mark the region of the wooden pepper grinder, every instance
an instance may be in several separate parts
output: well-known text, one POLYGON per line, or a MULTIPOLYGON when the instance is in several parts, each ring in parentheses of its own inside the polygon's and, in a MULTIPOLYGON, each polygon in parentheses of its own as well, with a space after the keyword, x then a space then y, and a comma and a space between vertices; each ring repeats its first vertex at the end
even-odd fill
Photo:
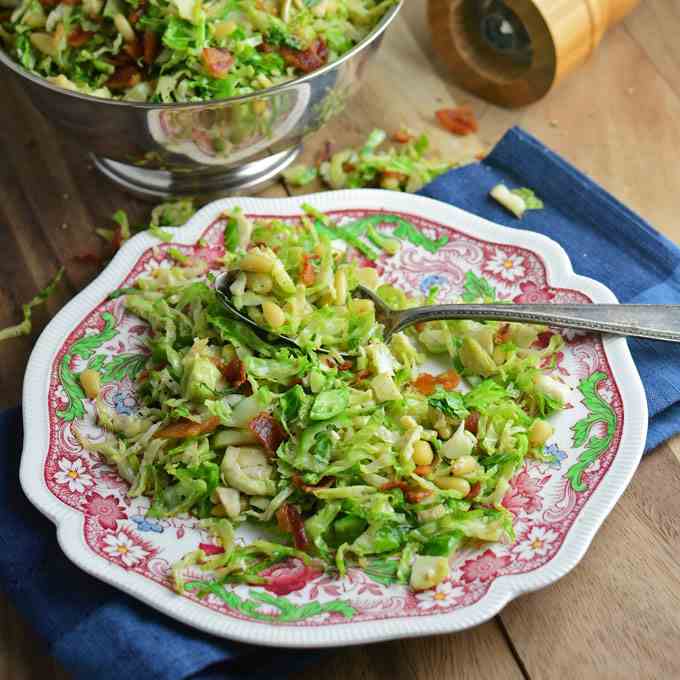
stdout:
POLYGON ((434 48, 443 61, 450 67, 458 83, 464 88, 493 103, 512 108, 522 106, 538 100, 566 76, 586 61, 599 44, 606 31, 630 12, 641 0, 429 0, 428 10, 434 48))

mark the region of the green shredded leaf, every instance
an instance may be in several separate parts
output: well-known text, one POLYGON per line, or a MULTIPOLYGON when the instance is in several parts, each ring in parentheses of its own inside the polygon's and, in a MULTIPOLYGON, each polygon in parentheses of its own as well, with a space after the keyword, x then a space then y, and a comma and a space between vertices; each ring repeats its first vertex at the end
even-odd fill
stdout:
POLYGON ((23 321, 16 325, 4 328, 0 330, 0 342, 24 335, 29 335, 32 330, 32 311, 35 307, 43 304, 53 293, 60 281, 64 273, 64 268, 62 267, 41 291, 31 300, 22 306, 23 316, 23 321))
POLYGON ((536 196, 533 190, 526 188, 518 188, 511 190, 511 193, 518 195, 524 201, 527 210, 539 210, 544 208, 544 204, 542 200, 536 196))

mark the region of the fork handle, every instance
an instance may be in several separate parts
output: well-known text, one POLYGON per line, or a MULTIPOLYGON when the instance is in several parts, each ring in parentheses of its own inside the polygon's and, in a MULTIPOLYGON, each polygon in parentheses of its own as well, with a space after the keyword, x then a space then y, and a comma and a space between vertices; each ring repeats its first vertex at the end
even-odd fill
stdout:
POLYGON ((680 305, 627 304, 445 304, 404 310, 396 317, 390 335, 416 323, 439 320, 465 319, 531 323, 625 336, 632 336, 680 343, 680 305))

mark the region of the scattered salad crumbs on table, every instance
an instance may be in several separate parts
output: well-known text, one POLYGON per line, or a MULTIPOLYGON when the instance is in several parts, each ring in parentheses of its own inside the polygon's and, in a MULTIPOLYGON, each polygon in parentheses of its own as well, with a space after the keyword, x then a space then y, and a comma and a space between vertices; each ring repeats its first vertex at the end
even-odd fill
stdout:
POLYGON ((22 305, 23 320, 14 326, 10 326, 0 330, 0 342, 22 336, 29 335, 32 331, 32 312, 34 308, 45 303, 52 294, 58 285, 64 273, 64 269, 62 266, 44 288, 32 299, 29 302, 22 305))
POLYGON ((430 152, 430 142, 426 134, 417 135, 402 128, 391 139, 397 145, 387 148, 380 148, 388 139, 387 132, 378 128, 371 132, 362 146, 357 148, 344 148, 333 153, 329 151, 320 158, 315 166, 296 165, 284 172, 284 178, 291 186, 304 187, 318 178, 330 189, 377 187, 395 191, 415 192, 440 175, 460 164, 443 160, 430 152))
MULTIPOLYGON (((405 241, 426 248, 413 234, 389 214, 357 231, 309 208, 299 221, 251 220, 238 207, 225 215, 225 256, 211 263, 196 257, 154 270, 120 293, 128 311, 150 324, 149 358, 138 379, 139 412, 125 416, 112 411, 97 392, 97 376, 86 370, 79 379, 93 402, 106 437, 91 441, 79 432, 82 444, 108 461, 130 485, 130 497, 149 496, 148 518, 164 518, 190 512, 215 540, 184 556, 172 569, 176 590, 202 596, 220 591, 223 584, 262 584, 261 571, 293 555, 316 569, 342 574, 378 555, 393 565, 394 578, 418 591, 431 588, 449 576, 449 557, 470 542, 513 541, 513 517, 500 503, 526 457, 550 460, 544 445, 554 430, 547 418, 564 407, 570 389, 548 369, 564 340, 555 333, 545 345, 538 337, 545 328, 523 324, 465 321, 429 322, 384 341, 372 301, 351 297, 360 282, 394 308, 433 303, 437 293, 418 299, 380 280, 376 268, 362 265, 345 246, 347 233, 386 252, 405 241), (293 337, 300 349, 279 346, 228 315, 211 284, 212 277, 225 268, 237 273, 230 290, 234 304, 264 328, 293 337), (246 545, 235 539, 237 526, 246 522, 260 526, 263 537, 246 545), (426 356, 440 356, 450 367, 438 376, 421 371, 426 356)), ((465 298, 483 303, 494 297, 474 276, 466 279, 465 298)))

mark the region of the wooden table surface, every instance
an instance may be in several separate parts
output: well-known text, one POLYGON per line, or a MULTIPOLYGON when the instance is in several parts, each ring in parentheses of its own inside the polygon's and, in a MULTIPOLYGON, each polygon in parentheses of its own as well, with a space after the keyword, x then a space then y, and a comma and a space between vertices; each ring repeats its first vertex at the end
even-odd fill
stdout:
MULTIPOLYGON (((680 47, 676 34, 680 19, 680 0, 646 0, 626 22, 612 31, 588 65, 543 101, 522 111, 503 111, 476 100, 457 89, 434 62, 425 23, 425 0, 412 0, 389 35, 350 111, 310 140, 305 153, 310 157, 327 138, 337 143, 358 142, 374 125, 394 130, 402 124, 429 132, 444 156, 464 159, 492 145, 510 125, 520 124, 594 178, 675 241, 680 241, 677 198, 680 185, 680 47), (436 107, 470 101, 478 116, 481 130, 477 138, 458 139, 438 129, 432 115, 436 107)), ((517 600, 487 624, 460 634, 349 649, 296 676, 297 680, 334 679, 559 679, 680 678, 680 437, 646 457, 629 488, 603 526, 581 564, 557 584, 517 600)), ((73 254, 102 249, 92 227, 107 225, 114 209, 124 206, 132 215, 143 216, 146 207, 124 195, 94 173, 82 151, 61 138, 30 106, 21 88, 3 76, 4 101, 0 113, 0 327, 18 321, 21 305, 62 265, 67 267, 66 281, 45 311, 38 312, 33 336, 0 344, 0 408, 19 402, 23 371, 31 348, 47 318, 96 275, 96 267, 73 262, 73 254)), ((0 680, 68 678, 0 595, 0 680)), ((286 187, 280 183, 266 193, 285 196, 286 187)))

